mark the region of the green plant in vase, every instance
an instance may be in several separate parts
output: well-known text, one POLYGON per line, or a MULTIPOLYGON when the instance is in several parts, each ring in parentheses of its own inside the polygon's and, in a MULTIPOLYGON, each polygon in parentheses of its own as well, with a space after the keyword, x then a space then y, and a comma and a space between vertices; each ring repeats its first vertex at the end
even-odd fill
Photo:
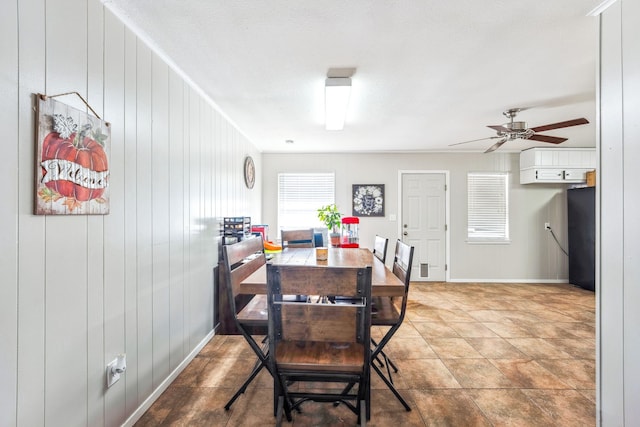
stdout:
POLYGON ((330 205, 323 206, 317 209, 318 214, 318 218, 323 222, 329 231, 329 235, 331 243, 331 245, 335 247, 339 246, 340 240, 340 234, 338 230, 341 226, 341 219, 342 215, 335 204, 328 204, 330 205))

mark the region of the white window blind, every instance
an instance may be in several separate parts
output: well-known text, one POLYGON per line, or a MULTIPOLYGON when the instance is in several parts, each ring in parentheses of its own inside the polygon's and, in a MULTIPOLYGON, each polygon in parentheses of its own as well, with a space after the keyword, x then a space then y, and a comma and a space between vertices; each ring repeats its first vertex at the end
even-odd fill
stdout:
POLYGON ((505 242, 509 240, 508 181, 508 173, 468 173, 468 240, 473 241, 482 241, 505 242))
POLYGON ((324 226, 317 217, 317 209, 322 206, 335 203, 335 173, 279 173, 278 178, 278 229, 321 227, 324 226))

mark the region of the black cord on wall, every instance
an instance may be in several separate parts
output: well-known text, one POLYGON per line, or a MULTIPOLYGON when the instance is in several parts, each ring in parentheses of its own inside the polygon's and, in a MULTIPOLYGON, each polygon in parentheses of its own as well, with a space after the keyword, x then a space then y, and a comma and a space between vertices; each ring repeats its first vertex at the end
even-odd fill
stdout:
POLYGON ((548 226, 548 229, 561 251, 567 256, 568 256, 568 252, 562 247, 555 234, 550 226, 548 226))

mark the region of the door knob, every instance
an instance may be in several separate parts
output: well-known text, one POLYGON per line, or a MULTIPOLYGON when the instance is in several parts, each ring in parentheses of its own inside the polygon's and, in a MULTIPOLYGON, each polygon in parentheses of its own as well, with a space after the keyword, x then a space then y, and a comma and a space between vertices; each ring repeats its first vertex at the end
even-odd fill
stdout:
POLYGON ((404 236, 407 236, 408 234, 407 230, 406 232, 405 230, 403 233, 404 236))

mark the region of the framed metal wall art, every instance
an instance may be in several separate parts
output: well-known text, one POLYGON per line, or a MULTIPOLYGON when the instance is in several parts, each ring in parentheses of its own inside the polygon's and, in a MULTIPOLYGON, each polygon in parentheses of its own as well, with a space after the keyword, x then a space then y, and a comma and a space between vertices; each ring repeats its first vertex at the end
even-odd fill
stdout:
POLYGON ((352 188, 353 198, 352 196, 353 206, 353 211, 351 215, 361 217, 384 217, 384 184, 353 184, 352 188))

